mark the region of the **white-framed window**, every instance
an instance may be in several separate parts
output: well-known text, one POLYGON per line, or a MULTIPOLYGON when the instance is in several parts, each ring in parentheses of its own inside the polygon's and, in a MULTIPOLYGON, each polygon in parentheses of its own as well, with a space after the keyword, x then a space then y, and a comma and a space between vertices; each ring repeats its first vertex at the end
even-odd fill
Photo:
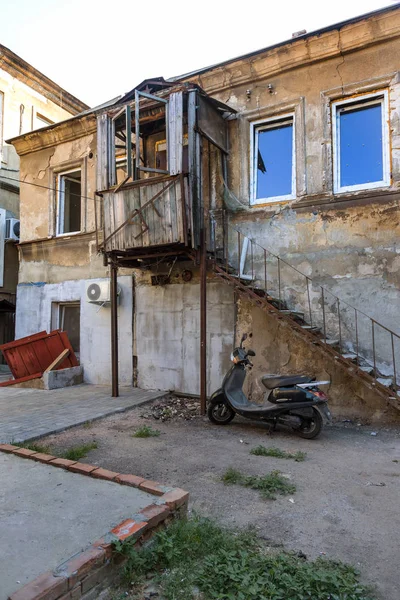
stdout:
POLYGON ((82 195, 82 184, 81 169, 75 169, 57 174, 57 207, 56 211, 57 225, 56 231, 58 236, 80 233, 81 229, 82 195))
POLYGON ((1 90, 0 93, 0 162, 2 161, 3 155, 3 129, 4 109, 4 94, 1 90))
POLYGON ((70 302, 56 302, 52 303, 52 316, 51 329, 60 329, 66 332, 75 353, 79 358, 80 348, 80 301, 72 301, 70 302))
POLYGON ((334 192, 344 192, 370 189, 390 185, 390 154, 389 129, 388 92, 385 90, 379 93, 365 95, 345 100, 340 100, 332 103, 333 145, 334 192))
POLYGON ((295 148, 295 117, 293 113, 281 115, 267 120, 251 122, 251 204, 261 204, 292 199, 296 198, 296 171, 295 148))

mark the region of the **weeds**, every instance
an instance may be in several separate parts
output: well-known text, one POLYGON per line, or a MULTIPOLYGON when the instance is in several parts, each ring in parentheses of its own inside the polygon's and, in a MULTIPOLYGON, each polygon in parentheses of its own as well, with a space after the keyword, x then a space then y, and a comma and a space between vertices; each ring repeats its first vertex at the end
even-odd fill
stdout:
POLYGON ((86 456, 88 452, 94 449, 97 449, 98 445, 97 442, 90 442, 92 443, 76 446, 58 455, 65 459, 77 461, 86 456))
POLYGON ((240 472, 232 468, 229 468, 222 477, 222 481, 227 485, 236 484, 253 489, 259 490, 263 498, 268 499, 276 499, 275 493, 276 494, 286 495, 294 493, 296 489, 295 485, 287 481, 287 479, 281 476, 280 471, 275 470, 268 474, 263 476, 245 476, 240 472))
POLYGON ((278 448, 272 447, 267 448, 261 445, 259 445, 251 450, 249 453, 258 456, 266 456, 285 459, 292 459, 297 462, 301 462, 305 460, 307 453, 300 451, 294 452, 287 452, 278 448))
POLYGON ((86 456, 90 450, 97 449, 98 445, 97 442, 93 442, 73 447, 68 450, 61 452, 56 451, 51 449, 50 445, 43 445, 33 442, 14 443, 13 441, 13 445, 33 451, 39 453, 52 454, 58 458, 62 458, 77 461, 86 456))
POLYGON ((22 448, 34 451, 34 452, 39 453, 50 454, 50 447, 46 445, 42 445, 38 443, 32 442, 26 442, 20 443, 12 442, 13 445, 22 448))
POLYGON ((145 425, 137 429, 135 433, 134 433, 132 437, 139 438, 141 438, 156 437, 160 435, 160 431, 153 429, 151 426, 145 425))
POLYGON ((200 597, 204 600, 302 600, 308 599, 329 600, 374 600, 369 591, 359 583, 357 572, 350 566, 320 558, 312 562, 307 561, 304 556, 290 553, 267 551, 253 531, 237 531, 222 527, 208 519, 196 517, 189 520, 175 521, 168 529, 157 532, 151 541, 139 551, 129 542, 117 542, 115 549, 127 558, 124 573, 126 582, 146 583, 146 575, 156 573, 153 579, 165 600, 193 600, 200 597))

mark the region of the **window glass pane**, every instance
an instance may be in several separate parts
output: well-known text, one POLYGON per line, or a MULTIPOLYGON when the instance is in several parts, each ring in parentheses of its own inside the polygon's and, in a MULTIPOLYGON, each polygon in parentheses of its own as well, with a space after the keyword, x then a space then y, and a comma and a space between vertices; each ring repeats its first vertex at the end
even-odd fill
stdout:
POLYGON ((60 305, 60 320, 59 327, 67 333, 74 352, 79 353, 80 349, 80 304, 72 304, 70 305, 60 305))
POLYGON ((59 233, 64 233, 77 232, 81 230, 81 171, 65 174, 60 177, 60 203, 59 207, 60 213, 60 229, 59 233))
POLYGON ((288 123, 271 129, 259 130, 256 134, 258 138, 257 177, 256 198, 267 198, 279 196, 292 195, 292 171, 293 149, 293 123, 288 123))
POLYGON ((359 107, 352 110, 347 110, 339 113, 340 141, 340 186, 342 187, 366 183, 378 182, 383 180, 383 155, 382 132, 382 103, 373 106, 359 107))

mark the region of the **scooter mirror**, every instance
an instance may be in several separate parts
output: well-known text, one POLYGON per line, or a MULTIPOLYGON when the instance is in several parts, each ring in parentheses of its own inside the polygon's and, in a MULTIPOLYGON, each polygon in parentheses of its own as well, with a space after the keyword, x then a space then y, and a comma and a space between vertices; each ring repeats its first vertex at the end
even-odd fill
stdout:
POLYGON ((242 336, 240 344, 240 347, 242 347, 243 343, 247 338, 247 334, 245 332, 242 336))
POLYGON ((248 356, 256 356, 256 355, 255 351, 254 351, 250 349, 247 352, 248 356))

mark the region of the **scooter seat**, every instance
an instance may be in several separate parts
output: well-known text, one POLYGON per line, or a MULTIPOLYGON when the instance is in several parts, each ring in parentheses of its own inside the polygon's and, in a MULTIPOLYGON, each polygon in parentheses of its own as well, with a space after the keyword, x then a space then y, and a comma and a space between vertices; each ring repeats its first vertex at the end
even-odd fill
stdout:
POLYGON ((305 376, 295 375, 289 376, 269 375, 265 375, 260 379, 265 387, 270 390, 279 387, 287 387, 303 383, 308 383, 312 381, 312 378, 305 376))

